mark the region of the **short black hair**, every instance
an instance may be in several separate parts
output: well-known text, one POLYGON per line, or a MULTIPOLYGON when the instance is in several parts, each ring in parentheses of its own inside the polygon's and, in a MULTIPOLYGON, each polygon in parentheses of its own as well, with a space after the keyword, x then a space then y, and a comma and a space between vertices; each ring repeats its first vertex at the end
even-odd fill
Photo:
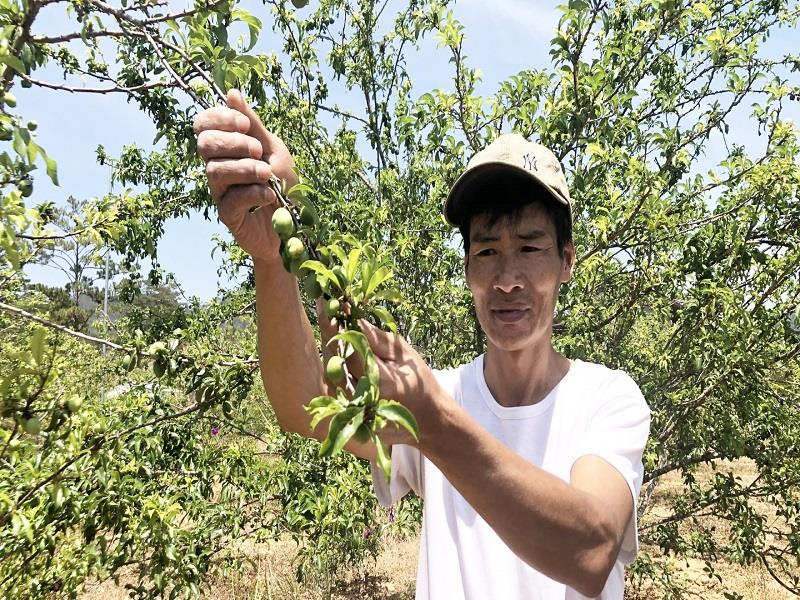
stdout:
POLYGON ((474 183, 472 194, 473 201, 466 204, 459 230, 463 239, 465 255, 469 253, 471 223, 475 217, 486 217, 490 227, 505 219, 513 221, 519 219, 526 206, 537 203, 541 205, 555 226, 559 256, 563 257, 564 246, 572 241, 572 221, 569 207, 556 200, 548 190, 525 177, 503 174, 495 176, 488 176, 474 183))

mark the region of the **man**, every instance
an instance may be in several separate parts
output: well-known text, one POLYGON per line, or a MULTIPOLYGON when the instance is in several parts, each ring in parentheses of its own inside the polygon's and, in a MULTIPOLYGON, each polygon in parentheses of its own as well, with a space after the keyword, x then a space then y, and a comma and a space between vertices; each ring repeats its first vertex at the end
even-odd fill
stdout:
MULTIPOLYGON (((363 330, 379 361, 382 395, 403 402, 416 416, 422 437, 416 442, 403 430, 388 427, 381 436, 393 448, 391 487, 374 468, 376 492, 383 503, 395 501, 411 488, 425 498, 417 587, 417 599, 578 599, 586 597, 619 600, 623 597, 623 564, 632 561, 637 549, 635 503, 642 481, 641 455, 649 431, 649 411, 637 386, 624 373, 559 355, 551 345, 553 315, 560 285, 570 279, 574 262, 569 191, 554 154, 515 135, 503 136, 474 158, 449 195, 444 214, 464 234, 466 278, 487 343, 486 353, 458 369, 434 373, 403 339, 363 323, 363 330)), ((266 390, 282 428, 322 439, 328 423, 311 432, 303 405, 326 389, 319 353, 293 277, 284 271, 278 251, 279 241, 269 222, 276 200, 265 184, 272 173, 293 184, 292 156, 281 140, 267 131, 235 90, 228 95, 228 106, 203 111, 195 121, 199 152, 206 161, 210 189, 221 218, 254 261, 261 369, 266 390), (257 204, 265 207, 251 214, 248 209, 257 204)), ((375 446, 352 442, 346 449, 375 463, 375 446)), ((323 339, 332 333, 331 321, 320 314, 323 339)))

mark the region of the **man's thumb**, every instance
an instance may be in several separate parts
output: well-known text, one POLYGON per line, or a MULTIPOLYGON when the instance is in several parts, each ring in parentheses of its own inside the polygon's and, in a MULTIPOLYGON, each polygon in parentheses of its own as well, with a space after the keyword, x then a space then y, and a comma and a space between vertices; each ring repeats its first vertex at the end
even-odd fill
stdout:
POLYGON ((263 157, 268 156, 273 150, 272 135, 268 132, 255 112, 246 102, 240 91, 235 89, 230 89, 227 94, 227 103, 229 108, 239 111, 249 119, 250 123, 250 129, 245 133, 255 138, 261 143, 262 147, 263 157))
POLYGON ((377 327, 365 319, 359 319, 359 325, 369 344, 375 355, 384 360, 395 360, 397 338, 396 336, 377 327))

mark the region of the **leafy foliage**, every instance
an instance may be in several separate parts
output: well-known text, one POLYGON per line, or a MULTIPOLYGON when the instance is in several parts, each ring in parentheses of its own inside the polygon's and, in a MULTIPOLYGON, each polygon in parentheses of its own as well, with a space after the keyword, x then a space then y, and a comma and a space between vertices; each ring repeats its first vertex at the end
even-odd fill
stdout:
MULTIPOLYGON (((3 311, 0 363, 0 591, 7 597, 75 596, 85 579, 115 577, 126 564, 136 568, 138 597, 199 595, 209 573, 241 561, 241 543, 291 533, 301 542, 300 575, 316 569, 330 574, 375 552, 379 532, 365 466, 347 455, 313 460, 314 443, 283 437, 266 407, 255 373, 251 281, 204 306, 185 306, 178 321, 133 315, 102 343, 115 351, 103 356, 84 344, 97 338, 64 331, 37 314, 21 268, 64 239, 79 238, 97 251, 112 249, 130 269, 142 258, 154 261, 148 284, 162 283, 156 249, 166 221, 197 211, 214 214, 191 128, 194 115, 234 85, 245 91, 266 123, 293 148, 320 217, 349 261, 351 251, 391 257, 399 301, 392 306, 395 325, 437 368, 461 363, 482 349, 453 232, 440 219, 443 197, 470 155, 502 131, 516 130, 553 148, 563 163, 575 203, 578 266, 560 301, 557 346, 569 355, 624 368, 640 384, 653 410, 653 433, 645 455, 647 485, 640 499, 641 537, 667 554, 703 558, 712 577, 717 561, 760 562, 788 589, 798 594, 800 387, 800 213, 797 127, 785 114, 799 99, 800 56, 772 57, 764 40, 778 27, 797 29, 798 5, 789 1, 691 2, 668 0, 567 2, 551 43, 551 68, 520 71, 483 98, 475 92, 481 76, 464 55, 465 32, 443 0, 411 0, 391 11, 370 0, 321 0, 300 11, 278 0, 266 0, 272 35, 263 34, 264 21, 229 1, 202 2, 174 15, 151 3, 71 2, 60 34, 37 34, 37 17, 49 2, 2 0, 0 4, 2 101, 0 119, 0 307, 3 311), (56 164, 36 142, 36 124, 26 121, 11 90, 16 85, 79 93, 121 93, 154 120, 158 150, 128 146, 113 163, 116 182, 135 190, 91 201, 66 230, 53 228, 53 205, 33 203, 39 171, 57 183, 56 164), (404 56, 427 37, 434 37, 453 67, 453 81, 434 91, 415 89, 404 56), (676 471, 684 482, 667 518, 648 514, 652 493, 661 478, 676 471), (743 147, 728 141, 733 125, 760 133, 761 148, 743 147), (757 465, 756 481, 737 480, 730 464, 743 457, 757 465), (39 78, 44 65, 64 69, 64 83, 39 78), (766 521, 756 502, 767 502, 775 516, 766 521), (701 465, 714 467, 711 479, 697 476, 701 465), (702 516, 726 524, 722 536, 702 516), (281 46, 261 53, 266 38, 281 46)), ((682 586, 665 562, 643 555, 631 569, 633 583, 651 581, 667 596, 680 596, 682 586)), ((239 249, 225 246, 229 272, 249 268, 239 249)), ((320 287, 337 279, 309 262, 320 287)), ((100 163, 113 160, 99 147, 100 163)))

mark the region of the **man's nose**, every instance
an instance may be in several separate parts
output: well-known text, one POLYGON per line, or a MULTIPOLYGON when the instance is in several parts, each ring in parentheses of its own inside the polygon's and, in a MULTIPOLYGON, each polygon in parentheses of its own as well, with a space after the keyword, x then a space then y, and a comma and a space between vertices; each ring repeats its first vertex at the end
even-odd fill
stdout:
POLYGON ((524 279, 517 263, 517 261, 512 257, 499 260, 498 268, 494 280, 494 288, 505 293, 510 293, 518 289, 524 289, 524 279))

